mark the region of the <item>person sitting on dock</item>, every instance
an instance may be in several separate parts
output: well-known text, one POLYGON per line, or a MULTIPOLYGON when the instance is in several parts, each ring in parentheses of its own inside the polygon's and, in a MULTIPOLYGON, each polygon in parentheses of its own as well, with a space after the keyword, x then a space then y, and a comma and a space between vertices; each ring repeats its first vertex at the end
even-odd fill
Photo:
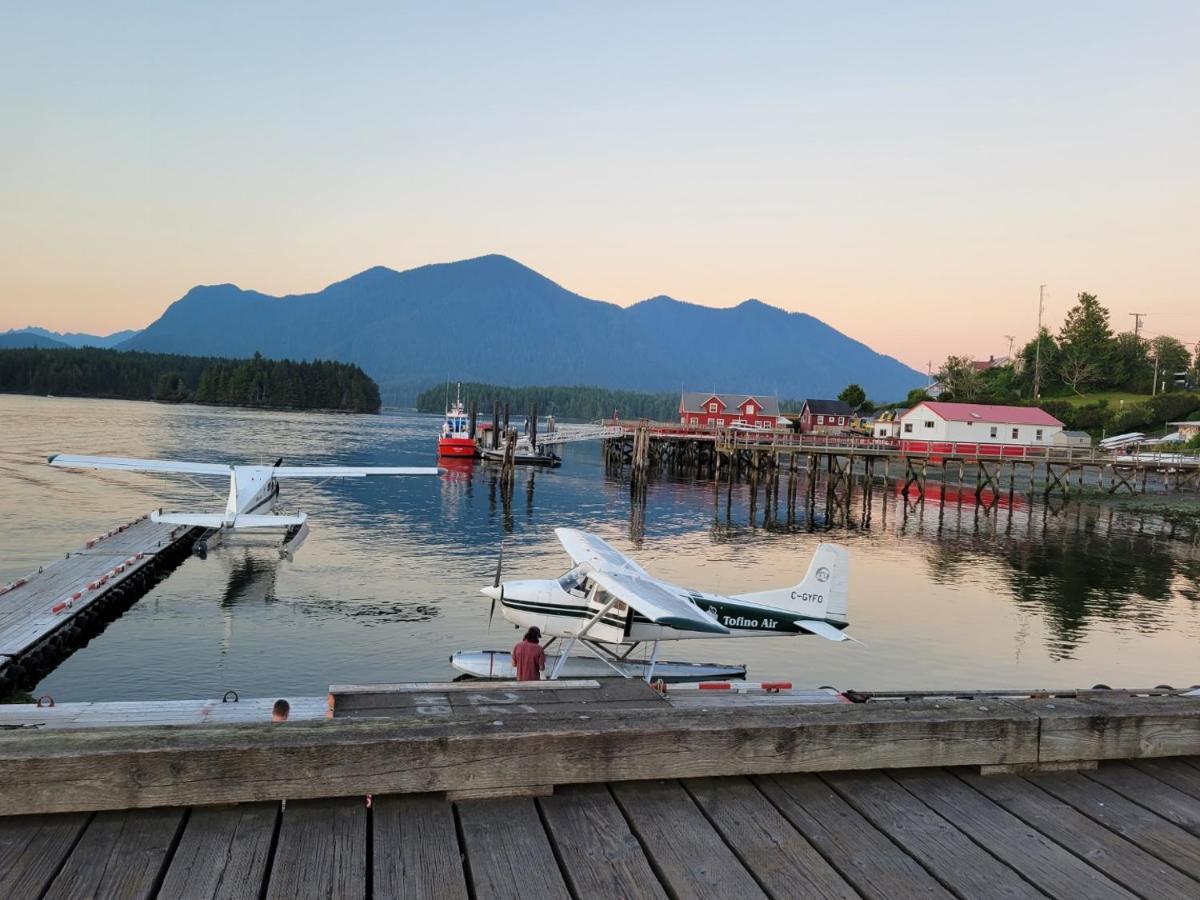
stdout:
POLYGON ((272 722, 282 722, 287 721, 290 710, 290 705, 286 699, 279 699, 273 704, 272 713, 272 722))
POLYGON ((540 644, 541 631, 538 627, 534 626, 529 628, 524 637, 512 650, 512 661, 517 673, 517 681, 533 681, 541 679, 541 672, 545 669, 546 655, 540 644))

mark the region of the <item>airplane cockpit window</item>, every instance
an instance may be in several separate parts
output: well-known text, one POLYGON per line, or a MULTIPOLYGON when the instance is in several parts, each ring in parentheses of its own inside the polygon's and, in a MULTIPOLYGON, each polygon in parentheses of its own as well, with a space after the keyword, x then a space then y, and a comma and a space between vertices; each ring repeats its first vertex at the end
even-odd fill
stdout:
POLYGON ((585 597, 587 593, 586 574, 578 568, 574 568, 559 578, 559 583, 563 590, 570 594, 577 596, 585 597))

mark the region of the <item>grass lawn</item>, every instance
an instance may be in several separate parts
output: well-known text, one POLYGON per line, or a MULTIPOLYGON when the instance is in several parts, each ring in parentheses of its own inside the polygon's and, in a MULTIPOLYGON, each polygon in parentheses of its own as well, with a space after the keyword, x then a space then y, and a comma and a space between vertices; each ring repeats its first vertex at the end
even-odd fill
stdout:
POLYGON ((1092 403, 1104 399, 1108 400, 1110 406, 1119 407, 1123 400, 1126 404, 1139 402, 1149 399, 1151 395, 1125 392, 1103 392, 1079 395, 1072 394, 1051 398, 1043 395, 1042 399, 1052 399, 1065 401, 1076 406, 1088 403, 1092 403))

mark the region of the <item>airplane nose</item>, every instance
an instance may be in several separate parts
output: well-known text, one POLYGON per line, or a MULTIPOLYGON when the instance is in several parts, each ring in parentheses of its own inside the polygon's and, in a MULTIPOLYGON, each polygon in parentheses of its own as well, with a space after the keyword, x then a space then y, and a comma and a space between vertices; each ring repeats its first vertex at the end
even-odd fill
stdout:
POLYGON ((494 600, 499 600, 501 596, 501 588, 497 586, 490 586, 490 585, 480 589, 480 592, 484 595, 494 600))

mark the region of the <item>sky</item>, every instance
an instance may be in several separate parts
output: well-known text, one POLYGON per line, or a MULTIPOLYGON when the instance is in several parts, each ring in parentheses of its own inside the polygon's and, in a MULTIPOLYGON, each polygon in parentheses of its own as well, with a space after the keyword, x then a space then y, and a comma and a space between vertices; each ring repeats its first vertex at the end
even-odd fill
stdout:
POLYGON ((627 305, 661 293, 713 307, 752 298, 813 316, 922 370, 951 354, 1002 355, 1036 331, 1039 284, 1046 284, 1046 322, 1056 329, 1077 291, 1098 293, 1120 330, 1147 312, 1143 332, 1200 341, 1200 228, 1200 4, 1193 2, 893 3, 350 4, 12 3, 0 6, 0 330, 29 325, 104 333, 148 324, 193 285, 230 282, 272 294, 311 292, 376 264, 399 269, 496 252, 511 256, 579 294, 627 305))

